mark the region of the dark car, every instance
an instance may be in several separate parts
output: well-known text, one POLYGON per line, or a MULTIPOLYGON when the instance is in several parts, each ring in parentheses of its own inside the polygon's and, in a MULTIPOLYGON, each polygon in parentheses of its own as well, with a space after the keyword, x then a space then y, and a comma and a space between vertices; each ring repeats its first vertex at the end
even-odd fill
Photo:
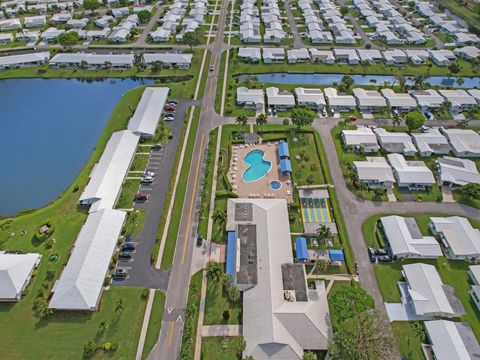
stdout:
POLYGON ((392 258, 390 256, 386 255, 380 255, 382 256, 378 256, 377 258, 379 262, 391 262, 392 260, 392 258))
POLYGON ((173 133, 169 133, 168 138, 169 139, 173 139, 173 133))
POLYGON ((201 246, 203 244, 203 240, 201 236, 198 236, 197 239, 197 243, 196 241, 197 246, 201 246))
POLYGON ((135 200, 138 201, 144 201, 148 200, 148 194, 146 193, 137 193, 135 196, 135 200))
POLYGON ((151 147, 152 150, 160 150, 162 148, 161 144, 160 144, 156 143, 158 144, 153 144, 151 147))
POLYGON ((124 251, 134 251, 135 249, 135 244, 133 243, 127 242, 123 244, 122 243, 121 250, 124 251))
POLYGON ((373 263, 375 263, 377 258, 375 254, 375 249, 371 248, 368 248, 369 258, 370 256, 370 261, 373 263))
POLYGON ((131 252, 125 251, 121 251, 119 254, 119 258, 122 259, 131 259, 132 257, 132 256, 131 252))
POLYGON ((127 274, 127 270, 126 269, 122 269, 118 268, 114 270, 113 274, 113 278, 116 279, 122 279, 126 278, 127 274))
POLYGON ((381 249, 376 249, 375 253, 377 256, 381 256, 388 255, 388 253, 386 249, 380 248, 381 249))

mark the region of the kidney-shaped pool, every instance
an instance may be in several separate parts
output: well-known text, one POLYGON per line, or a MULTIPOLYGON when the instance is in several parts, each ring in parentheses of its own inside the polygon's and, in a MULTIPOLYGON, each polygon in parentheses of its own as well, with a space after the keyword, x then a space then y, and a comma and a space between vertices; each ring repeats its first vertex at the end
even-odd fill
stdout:
POLYGON ((245 182, 253 182, 257 181, 267 175, 270 170, 272 166, 271 162, 264 159, 264 151, 260 150, 253 150, 246 154, 244 158, 244 162, 250 165, 245 171, 242 176, 242 180, 245 182))

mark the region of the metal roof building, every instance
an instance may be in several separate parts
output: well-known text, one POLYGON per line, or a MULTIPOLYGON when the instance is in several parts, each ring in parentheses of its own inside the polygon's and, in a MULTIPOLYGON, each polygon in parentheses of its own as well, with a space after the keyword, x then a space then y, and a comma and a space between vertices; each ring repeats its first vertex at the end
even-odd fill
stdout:
POLYGON ((108 270, 111 258, 113 254, 126 216, 126 212, 110 209, 103 209, 89 215, 76 240, 68 262, 53 289, 53 295, 49 304, 49 308, 64 310, 96 310, 98 305, 103 288, 104 280, 108 270))
POLYGON ((358 180, 366 183, 371 188, 391 188, 395 180, 392 170, 390 166, 384 157, 366 157, 365 161, 354 161, 353 166, 356 171, 358 180))
POLYGON ((451 217, 432 217, 430 220, 429 226, 433 234, 438 236, 442 242, 446 250, 447 257, 460 260, 480 259, 480 230, 473 228, 468 219, 463 217, 453 216, 451 217))
POLYGON ((0 57, 0 69, 5 69, 19 67, 30 66, 34 66, 45 63, 49 60, 50 56, 50 52, 39 52, 35 53, 21 54, 17 55, 3 56, 0 57))
POLYGON ((436 258, 443 255, 440 246, 434 237, 430 236, 423 236, 414 218, 395 216, 388 216, 380 218, 381 223, 383 228, 383 232, 387 238, 392 255, 396 258, 436 258))
POLYGON ((29 283, 33 271, 40 261, 40 254, 33 253, 23 254, 12 254, 0 253, 0 302, 14 302, 20 300, 23 291, 29 283))
POLYGON ((292 247, 288 217, 287 202, 283 199, 237 199, 228 199, 227 207, 228 211, 227 231, 235 231, 237 243, 235 274, 235 283, 243 292, 243 335, 246 341, 244 356, 251 356, 257 360, 266 359, 278 359, 301 360, 305 349, 327 349, 332 338, 332 332, 325 289, 311 290, 307 288, 304 264, 293 264, 292 247))
POLYGON ((169 88, 163 87, 147 87, 144 91, 141 99, 137 107, 133 116, 128 123, 128 130, 144 138, 149 138, 154 136, 161 114, 169 92, 169 88))
POLYGON ((450 143, 453 148, 453 151, 456 156, 471 157, 480 157, 480 134, 470 129, 443 129, 442 131, 448 139, 450 143))
POLYGON ((296 259, 301 260, 308 260, 308 252, 306 240, 304 237, 297 237, 295 240, 296 259))
POLYGON ((427 321, 424 323, 428 339, 431 341, 431 349, 436 360, 449 360, 454 359, 469 360, 478 359, 480 352, 480 346, 469 324, 462 322, 456 322, 444 320, 436 320, 432 321, 427 321))
POLYGON ((281 139, 278 143, 278 155, 280 159, 285 158, 289 158, 290 156, 288 143, 286 141, 282 140, 281 139))
POLYGON ((368 127, 359 127, 354 130, 342 130, 341 135, 343 141, 346 146, 352 146, 356 148, 362 148, 366 152, 374 152, 380 150, 380 147, 378 143, 374 132, 368 127))
POLYGON ((102 208, 113 208, 121 189, 123 181, 126 175, 134 156, 139 139, 139 136, 127 130, 113 133, 105 148, 103 153, 99 161, 95 166, 90 175, 90 179, 79 200, 80 205, 91 205, 90 212, 96 211, 102 208))
POLYGON ((448 184, 452 186, 462 186, 471 183, 480 183, 480 173, 479 173, 475 163, 476 162, 466 159, 445 156, 442 158, 437 158, 437 166, 440 177, 442 184, 448 184))
POLYGON ((407 156, 414 156, 417 152, 416 148, 412 141, 410 135, 404 132, 390 132, 382 128, 375 128, 374 131, 380 144, 382 148, 389 152, 397 153, 401 153, 407 156))
POLYGON ((417 316, 430 316, 435 317, 439 316, 449 318, 462 316, 465 311, 460 301, 456 296, 454 288, 448 285, 444 285, 435 267, 436 266, 420 263, 402 265, 402 272, 407 282, 408 286, 407 290, 409 297, 409 301, 413 308, 417 316))
POLYGON ((447 154, 451 151, 451 147, 446 137, 440 132, 439 128, 432 128, 427 131, 429 132, 421 133, 412 133, 411 136, 419 151, 420 156, 430 156, 433 154, 447 154))
POLYGON ((418 188, 423 188, 435 184, 435 180, 432 171, 427 167, 423 161, 406 161, 402 154, 387 154, 388 160, 393 168, 396 180, 399 187, 418 188))

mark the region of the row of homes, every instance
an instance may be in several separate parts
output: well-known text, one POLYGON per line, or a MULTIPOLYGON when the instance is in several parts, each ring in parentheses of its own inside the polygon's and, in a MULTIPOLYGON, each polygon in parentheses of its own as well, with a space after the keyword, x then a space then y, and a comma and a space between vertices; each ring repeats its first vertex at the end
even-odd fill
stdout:
MULTIPOLYGON (((48 62, 51 67, 75 67, 98 68, 125 69, 133 67, 135 58, 134 53, 116 54, 76 53, 58 53, 50 59, 50 55, 47 51, 46 52, 33 53, 0 57, 0 69, 11 69, 32 66, 37 66, 42 65, 48 62)), ((141 62, 148 67, 155 63, 160 63, 163 67, 168 68, 188 69, 192 61, 192 54, 182 53, 143 53, 141 62)))
POLYGON ((283 28, 283 24, 280 9, 276 0, 267 0, 263 1, 259 11, 256 1, 252 0, 244 0, 241 5, 241 11, 239 21, 239 38, 245 43, 257 43, 262 41, 262 35, 260 29, 262 24, 264 28, 263 41, 266 43, 279 43, 283 41, 287 35, 283 28))
POLYGON ((444 49, 440 50, 410 49, 403 50, 399 49, 386 50, 335 48, 332 50, 321 50, 314 48, 285 49, 281 48, 242 47, 238 49, 238 57, 241 61, 254 62, 259 62, 263 59, 263 63, 284 63, 286 59, 288 63, 307 63, 305 62, 332 64, 336 63, 353 65, 364 64, 368 64, 372 65, 383 62, 387 65, 396 66, 404 66, 409 64, 416 65, 426 64, 430 61, 439 66, 447 66, 459 58, 471 61, 480 58, 480 50, 473 46, 467 46, 451 50, 444 49))

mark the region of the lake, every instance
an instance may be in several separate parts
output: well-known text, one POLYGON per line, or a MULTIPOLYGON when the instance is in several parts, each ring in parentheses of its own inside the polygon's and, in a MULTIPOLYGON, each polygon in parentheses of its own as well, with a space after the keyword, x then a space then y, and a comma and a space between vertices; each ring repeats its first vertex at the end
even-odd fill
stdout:
POLYGON ((101 81, 87 82, 74 79, 10 79, 0 81, 0 217, 13 215, 26 209, 43 207, 55 199, 72 184, 88 160, 114 108, 126 91, 146 83, 152 83, 152 80, 108 79, 101 81))
MULTIPOLYGON (((301 73, 265 73, 261 74, 246 74, 237 76, 240 81, 244 81, 249 77, 255 76, 259 82, 280 84, 313 85, 330 85, 339 84, 345 74, 323 74, 301 73)), ((459 85, 456 81, 457 77, 436 76, 426 77, 426 82, 432 86, 450 86, 460 88, 476 88, 480 87, 480 77, 463 77, 463 84, 459 85)), ((396 83, 398 79, 394 76, 384 75, 353 75, 349 74, 353 79, 355 85, 363 86, 370 85, 381 85, 386 84, 391 85, 396 83)), ((412 76, 405 76, 406 83, 410 85, 414 83, 412 76)))

